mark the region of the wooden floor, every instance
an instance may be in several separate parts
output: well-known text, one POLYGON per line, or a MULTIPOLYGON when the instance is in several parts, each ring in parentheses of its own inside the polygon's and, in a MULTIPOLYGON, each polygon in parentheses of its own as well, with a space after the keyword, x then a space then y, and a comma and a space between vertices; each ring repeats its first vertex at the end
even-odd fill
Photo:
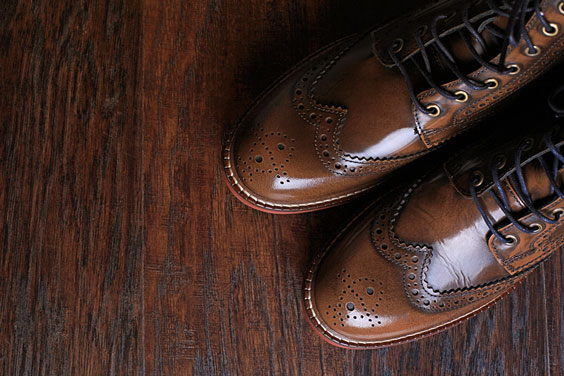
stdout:
POLYGON ((250 210, 231 196, 223 180, 220 162, 222 137, 260 92, 301 58, 337 38, 364 29, 416 5, 418 1, 346 0, 98 0, 3 0, 0 5, 0 375, 272 375, 471 375, 494 374, 553 375, 563 374, 564 338, 563 256, 559 252, 510 296, 492 309, 445 333, 413 343, 378 351, 348 351, 331 346, 319 338, 308 325, 301 305, 303 280, 308 262, 366 201, 333 210, 297 216, 275 216, 250 210))

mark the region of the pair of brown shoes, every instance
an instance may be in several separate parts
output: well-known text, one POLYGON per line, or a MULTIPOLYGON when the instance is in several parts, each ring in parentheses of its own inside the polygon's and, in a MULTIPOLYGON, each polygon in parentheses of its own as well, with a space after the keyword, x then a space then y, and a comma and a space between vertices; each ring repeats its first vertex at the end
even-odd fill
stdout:
POLYGON ((564 194, 561 189, 564 178, 564 128, 557 118, 564 115, 564 74, 558 75, 558 64, 564 57, 564 0, 439 1, 366 34, 340 40, 307 59, 270 89, 248 112, 228 140, 224 150, 224 167, 230 188, 241 201, 257 209, 273 213, 300 213, 339 205, 384 184, 416 164, 419 175, 406 185, 390 185, 388 190, 357 217, 313 263, 305 282, 305 305, 314 328, 333 344, 350 348, 373 348, 391 345, 433 334, 476 314, 508 293, 546 258, 564 244, 564 194), (561 81, 560 89, 547 93, 537 79, 552 69, 551 78, 561 81), (446 143, 448 154, 435 169, 431 165, 437 161, 423 156, 446 143), (471 128, 461 148, 453 137, 471 128))

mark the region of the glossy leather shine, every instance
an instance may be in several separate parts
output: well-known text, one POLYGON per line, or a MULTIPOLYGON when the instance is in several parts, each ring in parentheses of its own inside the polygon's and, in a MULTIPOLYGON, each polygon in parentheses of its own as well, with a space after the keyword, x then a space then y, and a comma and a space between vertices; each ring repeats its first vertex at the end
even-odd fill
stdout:
MULTIPOLYGON (((244 117, 227 140, 223 155, 225 173, 232 191, 244 202, 256 208, 274 212, 299 212, 315 210, 340 204, 375 186, 393 171, 416 159, 474 124, 491 113, 494 108, 544 72, 561 57, 564 49, 564 14, 559 11, 560 0, 543 0, 542 5, 546 18, 560 27, 556 36, 547 36, 542 33, 537 16, 532 16, 528 24, 531 39, 540 49, 540 55, 533 57, 524 54, 524 40, 508 50, 507 61, 519 67, 518 73, 500 75, 481 68, 470 74, 478 80, 495 79, 500 84, 495 88, 476 91, 455 80, 443 85, 451 91, 462 90, 468 94, 468 101, 462 102, 446 99, 431 89, 417 93, 421 103, 438 105, 442 113, 434 118, 419 111, 410 100, 404 77, 386 58, 385 50, 399 37, 405 44, 399 55, 404 60, 418 51, 413 45, 411 35, 436 15, 459 11, 466 1, 445 1, 424 6, 416 13, 390 23, 370 33, 346 38, 331 45, 307 59, 264 94, 244 117)), ((460 17, 454 16, 444 23, 443 34, 454 33, 460 26, 460 17)), ((433 40, 427 33, 426 40, 433 40)))
MULTIPOLYGON (((526 161, 549 154, 540 129, 533 129, 519 134, 524 128, 512 128, 518 135, 508 139, 506 132, 472 145, 447 161, 442 168, 433 170, 411 184, 393 191, 379 199, 345 230, 326 251, 318 255, 309 271, 305 288, 306 309, 315 329, 330 341, 339 346, 354 348, 375 348, 400 343, 433 334, 475 314, 507 294, 543 261, 564 244, 564 219, 552 224, 543 222, 526 209, 518 195, 514 181, 505 177, 515 173, 514 152, 519 146, 530 140, 531 147, 523 155, 523 176, 532 197, 545 216, 553 219, 564 207, 564 199, 550 196, 550 182, 539 163, 526 161), (539 227, 538 232, 530 234, 519 231, 507 218, 490 194, 493 184, 487 175, 493 163, 497 163, 503 189, 507 193, 511 211, 524 226, 539 227), (516 237, 513 244, 505 244, 490 232, 475 204, 463 188, 476 181, 480 203, 505 238, 516 237), (484 177, 479 181, 471 180, 478 170, 484 177)), ((558 147, 564 144, 564 130, 560 126, 553 138, 558 147)), ((557 180, 560 187, 564 180, 564 169, 560 169, 557 180)))

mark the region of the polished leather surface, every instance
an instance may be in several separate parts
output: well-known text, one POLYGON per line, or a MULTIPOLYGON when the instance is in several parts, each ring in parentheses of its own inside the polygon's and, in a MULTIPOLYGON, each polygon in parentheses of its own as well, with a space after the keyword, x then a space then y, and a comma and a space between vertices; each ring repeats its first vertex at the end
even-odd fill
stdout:
MULTIPOLYGON (((564 14, 559 10, 560 0, 544 0, 541 4, 546 18, 560 28, 556 36, 547 36, 543 34, 536 14, 528 21, 527 28, 533 43, 540 48, 540 54, 534 57, 526 56, 524 39, 514 48, 509 49, 506 61, 519 67, 519 73, 498 75, 482 67, 469 75, 479 80, 496 79, 500 85, 494 89, 472 90, 458 80, 444 84, 451 91, 462 90, 468 93, 468 100, 462 103, 442 97, 433 88, 418 93, 419 100, 425 104, 435 104, 442 110, 439 117, 431 117, 418 110, 410 100, 404 77, 384 58, 386 49, 399 37, 405 44, 399 55, 404 60, 417 51, 410 36, 436 15, 449 13, 440 35, 448 35, 460 27, 459 9, 465 1, 431 3, 415 14, 406 16, 365 35, 351 37, 337 42, 307 59, 259 99, 228 138, 223 154, 225 171, 230 187, 242 201, 259 209, 277 212, 295 212, 315 210, 340 204, 373 187, 391 172, 421 156, 489 115, 497 106, 544 72, 561 58, 564 47, 564 14)), ((429 43, 433 40, 428 31, 423 41, 429 43)))
MULTIPOLYGON (((564 244, 564 219, 552 224, 541 221, 523 206, 513 181, 507 176, 515 176, 515 150, 526 141, 532 145, 522 156, 523 175, 531 196, 544 215, 551 218, 564 208, 564 200, 550 195, 550 181, 535 158, 551 154, 543 139, 543 130, 538 127, 511 127, 516 134, 510 137, 507 129, 502 128, 481 143, 475 143, 450 158, 442 168, 432 170, 416 181, 381 198, 350 224, 328 249, 317 256, 308 274, 305 287, 306 310, 316 330, 338 346, 356 348, 374 348, 403 342, 432 334, 473 315, 507 294, 543 261, 564 244), (489 194, 494 188, 488 173, 492 165, 497 166, 503 189, 507 193, 511 211, 525 226, 541 226, 536 234, 523 233, 511 223, 489 194), (473 182, 477 170, 483 177, 477 189, 480 202, 503 236, 515 236, 516 242, 510 245, 503 243, 490 232, 472 199, 463 187, 473 182)), ((558 147, 564 144, 564 129, 560 126, 552 138, 558 147)), ((559 187, 564 181, 564 169, 560 169, 557 178, 559 187)))

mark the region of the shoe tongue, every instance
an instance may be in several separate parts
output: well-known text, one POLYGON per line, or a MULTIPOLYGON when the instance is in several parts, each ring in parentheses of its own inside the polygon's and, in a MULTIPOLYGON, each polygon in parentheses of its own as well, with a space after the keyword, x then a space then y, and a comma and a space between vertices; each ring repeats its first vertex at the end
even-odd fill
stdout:
MULTIPOLYGON (((500 53, 500 45, 499 40, 494 37, 486 27, 487 24, 492 24, 503 30, 507 27, 508 18, 499 16, 490 16, 480 21, 476 29, 482 37, 483 45, 476 40, 476 38, 471 38, 473 48, 484 60, 489 61, 500 53)), ((446 37, 443 42, 450 52, 463 73, 468 74, 479 68, 479 66, 463 39, 456 33, 446 37)))
MULTIPOLYGON (((501 53, 501 40, 493 35, 486 26, 493 25, 501 31, 506 30, 508 23, 508 17, 488 14, 472 22, 476 31, 481 35, 483 45, 464 28, 462 32, 467 34, 475 51, 486 61, 490 61, 501 53)), ((462 74, 467 76, 481 67, 480 63, 476 60, 460 33, 456 31, 440 38, 440 42, 444 45, 454 60, 454 63, 462 74)), ((447 57, 435 47, 428 47, 427 52, 430 56, 433 77, 436 82, 443 85, 459 78, 452 71, 444 61, 447 57)), ((423 77, 411 77, 418 87, 418 91, 422 91, 428 89, 428 85, 423 77)), ((423 68, 422 56, 418 53, 415 57, 423 68)))

